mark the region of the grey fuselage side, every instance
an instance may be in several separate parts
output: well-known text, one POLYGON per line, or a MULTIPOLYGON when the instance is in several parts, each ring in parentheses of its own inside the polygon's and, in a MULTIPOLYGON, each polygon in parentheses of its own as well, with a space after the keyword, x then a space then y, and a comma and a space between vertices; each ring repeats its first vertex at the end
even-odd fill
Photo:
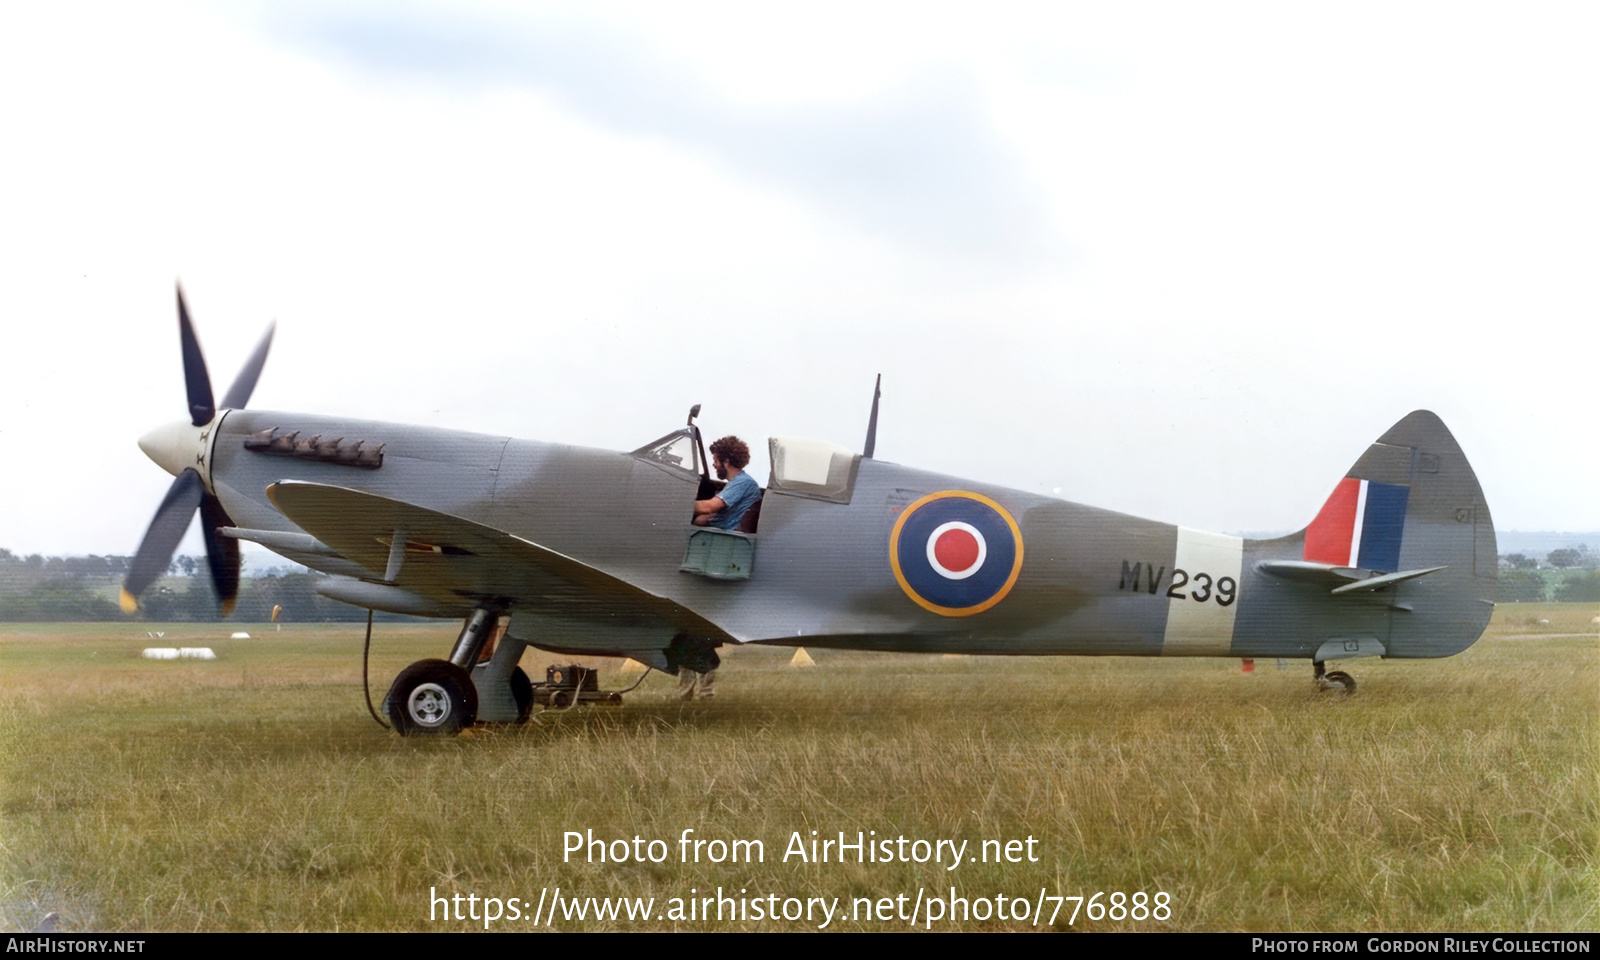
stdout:
MULTIPOLYGON (((1177 655, 1305 658, 1335 639, 1376 639, 1391 657, 1438 657, 1465 650, 1488 624, 1495 566, 1493 528, 1478 485, 1454 441, 1431 414, 1413 414, 1384 436, 1389 447, 1410 446, 1412 502, 1406 521, 1401 567, 1447 566, 1443 571, 1370 594, 1334 597, 1322 586, 1279 579, 1255 568, 1261 560, 1300 559, 1303 535, 1271 540, 1234 540, 1033 494, 865 459, 859 460, 848 504, 768 491, 762 505, 753 570, 747 580, 722 582, 681 572, 696 485, 693 475, 625 453, 387 423, 236 409, 218 427, 207 479, 237 527, 300 533, 267 499, 266 487, 287 479, 356 489, 492 527, 565 555, 693 611, 725 632, 713 639, 876 650, 1000 654, 1177 655), (900 511, 927 494, 955 489, 990 497, 1015 519, 1023 545, 1021 572, 1002 601, 972 616, 944 616, 912 602, 890 564, 890 538, 900 511), (270 456, 244 449, 244 438, 268 428, 384 445, 379 469, 270 456), (1223 577, 1233 582, 1223 605, 1223 577)), ((663 647, 680 626, 631 620, 612 631, 605 618, 566 619, 531 596, 509 598, 515 615, 538 629, 539 646, 599 652, 663 647)), ((383 574, 337 558, 279 550, 290 559, 329 573, 380 581, 383 574)), ((1382 469, 1399 470, 1392 455, 1382 469)))

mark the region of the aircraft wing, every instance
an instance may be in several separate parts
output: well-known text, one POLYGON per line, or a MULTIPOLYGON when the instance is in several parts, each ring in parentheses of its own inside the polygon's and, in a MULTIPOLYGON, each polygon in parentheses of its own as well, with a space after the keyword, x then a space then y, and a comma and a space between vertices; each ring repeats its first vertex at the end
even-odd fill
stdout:
POLYGON ((371 580, 385 582, 446 607, 459 607, 464 599, 529 607, 550 615, 623 624, 641 620, 666 621, 712 638, 726 632, 689 609, 578 560, 495 528, 405 502, 337 486, 301 481, 281 481, 266 488, 273 506, 314 538, 369 572, 371 580))

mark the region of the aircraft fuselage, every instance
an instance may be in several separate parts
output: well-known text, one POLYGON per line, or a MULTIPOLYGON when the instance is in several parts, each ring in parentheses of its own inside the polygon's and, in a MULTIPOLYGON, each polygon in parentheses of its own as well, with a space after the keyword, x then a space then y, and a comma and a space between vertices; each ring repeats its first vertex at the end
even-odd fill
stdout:
MULTIPOLYGON (((1388 656, 1433 657, 1459 652, 1480 636, 1490 614, 1495 560, 1492 523, 1465 458, 1432 414, 1408 416, 1371 449, 1409 450, 1371 461, 1384 477, 1411 490, 1399 566, 1446 565, 1438 573, 1360 596, 1332 595, 1326 587, 1262 572, 1262 561, 1302 559, 1304 534, 1262 541, 1210 534, 1034 494, 861 458, 854 465, 844 503, 768 489, 763 502, 748 579, 721 581, 681 572, 697 483, 691 474, 627 453, 404 425, 255 410, 231 410, 213 425, 202 474, 237 528, 301 534, 266 496, 269 485, 290 479, 358 490, 493 528, 585 564, 697 614, 727 641, 952 653, 1311 657, 1331 641, 1377 644, 1388 656), (320 440, 322 460, 247 450, 245 440, 268 432, 320 440), (961 570, 946 570, 935 548, 946 542, 980 551, 951 554, 961 570), (358 450, 382 451, 381 466, 361 465, 358 450)), ((613 613, 602 603, 566 603, 560 595, 511 585, 506 600, 519 632, 550 648, 599 651, 659 648, 686 625, 664 616, 613 613)), ((291 559, 331 574, 381 582, 384 572, 314 552, 273 548, 291 559)))

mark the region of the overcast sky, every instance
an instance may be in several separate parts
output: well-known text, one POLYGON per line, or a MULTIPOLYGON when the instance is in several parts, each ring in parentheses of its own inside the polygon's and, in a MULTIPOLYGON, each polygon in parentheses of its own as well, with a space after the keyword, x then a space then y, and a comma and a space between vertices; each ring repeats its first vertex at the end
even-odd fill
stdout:
POLYGON ((749 438, 764 482, 766 436, 809 435, 860 448, 875 373, 885 375, 878 457, 1210 530, 1292 530, 1304 525, 1365 446, 1413 408, 1439 412, 1477 469, 1498 528, 1600 530, 1600 176, 1600 8, 1592 4, 1091 4, 1035 5, 334 4, 8 4, 0 8, 0 316, 6 346, 0 389, 0 545, 18 552, 131 554, 171 478, 139 453, 137 436, 186 412, 171 287, 184 282, 219 396, 270 318, 279 337, 251 404, 629 449, 673 429, 697 401, 706 431, 749 438))

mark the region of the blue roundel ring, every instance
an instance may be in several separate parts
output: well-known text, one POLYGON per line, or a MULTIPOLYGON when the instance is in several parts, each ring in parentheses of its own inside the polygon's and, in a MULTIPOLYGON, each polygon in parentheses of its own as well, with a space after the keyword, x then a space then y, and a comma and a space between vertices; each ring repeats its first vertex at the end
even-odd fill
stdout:
POLYGON ((1018 580, 1024 556, 1023 540, 1016 522, 1002 506, 984 495, 963 491, 943 491, 922 497, 904 509, 894 525, 890 540, 890 562, 897 581, 910 599, 931 612, 945 616, 967 616, 983 612, 1003 600, 1018 580))

